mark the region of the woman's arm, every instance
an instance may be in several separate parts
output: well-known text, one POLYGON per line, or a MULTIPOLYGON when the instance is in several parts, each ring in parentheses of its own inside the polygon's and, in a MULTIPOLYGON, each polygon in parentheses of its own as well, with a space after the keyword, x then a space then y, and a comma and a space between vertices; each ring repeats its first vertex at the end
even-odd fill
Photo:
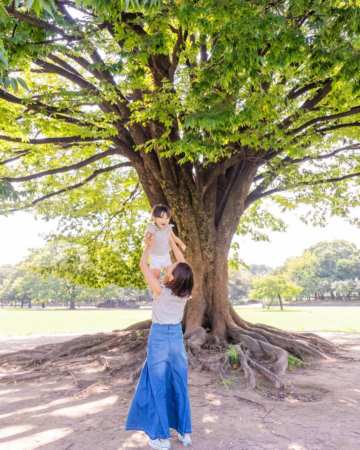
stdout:
POLYGON ((181 251, 176 244, 176 243, 171 234, 170 236, 170 242, 172 250, 174 254, 175 258, 177 262, 186 262, 184 257, 181 251))
POLYGON ((156 297, 161 293, 161 286, 159 281, 154 275, 151 271, 148 264, 148 259, 151 246, 152 238, 145 239, 145 247, 142 256, 140 260, 140 268, 144 276, 146 282, 151 290, 156 297))

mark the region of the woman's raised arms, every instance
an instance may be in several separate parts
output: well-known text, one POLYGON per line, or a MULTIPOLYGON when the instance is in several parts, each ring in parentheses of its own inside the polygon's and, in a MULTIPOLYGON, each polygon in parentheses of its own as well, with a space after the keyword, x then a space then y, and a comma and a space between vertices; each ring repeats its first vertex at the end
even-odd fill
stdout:
POLYGON ((140 260, 140 268, 148 285, 148 286, 155 296, 158 296, 161 292, 161 286, 159 281, 150 270, 148 263, 149 254, 152 243, 153 237, 145 237, 145 247, 142 256, 140 260))

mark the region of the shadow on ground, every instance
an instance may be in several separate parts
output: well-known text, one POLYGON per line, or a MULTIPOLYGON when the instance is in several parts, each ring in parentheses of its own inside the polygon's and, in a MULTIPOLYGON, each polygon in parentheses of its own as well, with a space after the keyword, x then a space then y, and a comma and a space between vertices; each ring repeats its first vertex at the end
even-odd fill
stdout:
MULTIPOLYGON (((360 335, 332 334, 326 336, 347 348, 350 359, 329 360, 306 369, 297 369, 287 376, 288 387, 284 395, 280 396, 266 389, 255 392, 245 390, 235 374, 225 382, 217 381, 206 373, 191 372, 189 382, 192 405, 194 450, 358 450, 360 446, 359 416, 360 410, 360 335)), ((80 380, 76 374, 70 373, 65 377, 50 376, 50 378, 16 384, 0 383, 0 450, 119 450, 148 448, 146 438, 142 432, 124 432, 124 424, 134 385, 119 377, 109 382, 89 383, 85 373, 80 380)), ((37 338, 36 342, 30 339, 26 342, 0 340, 0 352, 7 352, 18 345, 22 348, 40 344, 37 338)), ((173 449, 181 449, 181 445, 173 439, 173 449)))

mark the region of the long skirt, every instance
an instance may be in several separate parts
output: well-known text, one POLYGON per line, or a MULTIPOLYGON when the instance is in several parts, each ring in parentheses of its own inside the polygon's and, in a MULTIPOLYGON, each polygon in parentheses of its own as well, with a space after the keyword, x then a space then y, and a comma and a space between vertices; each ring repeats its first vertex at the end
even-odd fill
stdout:
POLYGON ((182 434, 192 432, 190 404, 188 388, 188 368, 186 351, 184 346, 183 335, 181 324, 166 324, 152 323, 147 346, 147 357, 143 366, 133 399, 130 406, 126 424, 126 430, 142 430, 152 439, 165 439, 170 438, 170 427, 182 434))

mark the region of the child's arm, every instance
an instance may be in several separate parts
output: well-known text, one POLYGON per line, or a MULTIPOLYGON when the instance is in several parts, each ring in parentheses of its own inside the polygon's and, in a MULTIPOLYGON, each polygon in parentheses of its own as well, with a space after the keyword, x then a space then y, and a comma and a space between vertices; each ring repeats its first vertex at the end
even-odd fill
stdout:
POLYGON ((175 241, 176 245, 180 246, 183 252, 184 251, 186 250, 186 246, 181 239, 176 236, 172 230, 171 233, 171 238, 175 241))
POLYGON ((170 242, 172 250, 174 254, 175 258, 177 262, 186 262, 184 257, 181 251, 176 244, 175 240, 174 239, 171 234, 170 238, 170 242))

